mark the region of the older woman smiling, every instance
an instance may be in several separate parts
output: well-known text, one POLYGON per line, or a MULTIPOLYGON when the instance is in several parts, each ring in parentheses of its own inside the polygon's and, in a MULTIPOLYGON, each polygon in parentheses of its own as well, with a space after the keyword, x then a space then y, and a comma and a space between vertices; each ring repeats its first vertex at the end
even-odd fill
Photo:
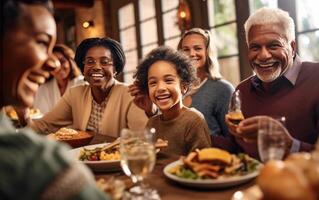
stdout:
POLYGON ((125 56, 121 46, 117 41, 109 38, 91 38, 83 40, 76 50, 75 60, 77 64, 83 72, 85 79, 89 84, 78 86, 68 90, 54 108, 41 119, 33 121, 29 120, 29 125, 38 132, 47 133, 53 132, 60 128, 65 126, 80 130, 89 130, 99 134, 117 137, 122 128, 139 129, 144 128, 146 124, 147 118, 143 111, 132 102, 132 98, 128 92, 128 88, 124 83, 118 82, 115 78, 116 75, 122 72, 125 64, 125 56))

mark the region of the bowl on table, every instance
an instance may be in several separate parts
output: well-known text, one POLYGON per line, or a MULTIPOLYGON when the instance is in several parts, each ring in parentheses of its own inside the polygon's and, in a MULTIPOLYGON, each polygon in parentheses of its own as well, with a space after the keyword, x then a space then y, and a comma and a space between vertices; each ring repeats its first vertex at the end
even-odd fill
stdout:
POLYGON ((85 146, 89 144, 93 138, 94 137, 94 133, 85 131, 74 130, 69 128, 62 128, 57 131, 57 132, 49 134, 47 137, 57 140, 61 142, 64 142, 68 144, 72 147, 75 148, 85 146))

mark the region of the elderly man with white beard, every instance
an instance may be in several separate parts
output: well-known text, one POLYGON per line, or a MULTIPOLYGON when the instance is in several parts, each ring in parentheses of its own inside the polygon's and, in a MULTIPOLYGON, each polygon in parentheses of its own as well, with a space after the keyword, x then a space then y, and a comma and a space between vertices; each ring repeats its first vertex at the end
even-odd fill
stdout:
POLYGON ((227 114, 225 118, 227 124, 232 135, 224 141, 213 140, 215 145, 218 142, 219 146, 234 151, 243 151, 258 159, 257 140, 259 119, 263 119, 265 115, 270 116, 285 116, 286 120, 285 125, 288 130, 285 130, 286 154, 299 151, 309 151, 313 149, 319 133, 319 63, 311 62, 302 62, 296 53, 295 30, 294 22, 287 12, 279 9, 267 8, 262 8, 249 17, 245 24, 245 30, 248 49, 248 56, 250 65, 255 74, 241 82, 236 89, 240 91, 241 101, 241 109, 245 119, 237 125, 231 123, 227 114))

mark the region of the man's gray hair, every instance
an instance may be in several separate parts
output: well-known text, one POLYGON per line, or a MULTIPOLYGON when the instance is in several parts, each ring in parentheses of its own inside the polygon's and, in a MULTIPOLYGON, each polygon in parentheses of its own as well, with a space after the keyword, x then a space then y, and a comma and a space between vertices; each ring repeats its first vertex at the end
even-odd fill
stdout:
POLYGON ((287 40, 288 44, 289 43, 294 40, 295 40, 295 24, 292 18, 290 17, 288 12, 282 10, 277 8, 272 8, 264 7, 260 9, 259 9, 248 18, 244 25, 245 31, 246 41, 248 44, 248 36, 250 28, 255 25, 263 25, 274 24, 278 24, 282 27, 285 32, 285 36, 287 40))

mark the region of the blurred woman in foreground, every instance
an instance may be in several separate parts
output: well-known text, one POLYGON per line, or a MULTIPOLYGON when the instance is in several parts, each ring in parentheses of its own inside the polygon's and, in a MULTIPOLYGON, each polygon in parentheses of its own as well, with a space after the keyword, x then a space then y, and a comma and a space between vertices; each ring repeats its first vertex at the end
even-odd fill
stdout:
MULTIPOLYGON (((2 110, 0 113, 0 154, 3 155, 0 161, 0 199, 13 200, 56 199, 95 199, 106 199, 106 196, 96 188, 94 178, 90 171, 82 164, 72 159, 68 156, 69 150, 66 146, 39 136, 29 129, 22 129, 18 134, 2 110)), ((1 96, 0 103, 1 108, 9 104, 21 107, 29 107, 33 105, 34 97, 39 85, 45 82, 45 79, 49 77, 49 72, 55 68, 57 60, 52 57, 52 49, 56 40, 56 25, 52 13, 52 5, 51 1, 45 0, 1 0, 2 17, 0 19, 4 29, 1 29, 1 39, 2 45, 0 69, 1 69, 0 84, 1 82, 0 92, 1 96)))

